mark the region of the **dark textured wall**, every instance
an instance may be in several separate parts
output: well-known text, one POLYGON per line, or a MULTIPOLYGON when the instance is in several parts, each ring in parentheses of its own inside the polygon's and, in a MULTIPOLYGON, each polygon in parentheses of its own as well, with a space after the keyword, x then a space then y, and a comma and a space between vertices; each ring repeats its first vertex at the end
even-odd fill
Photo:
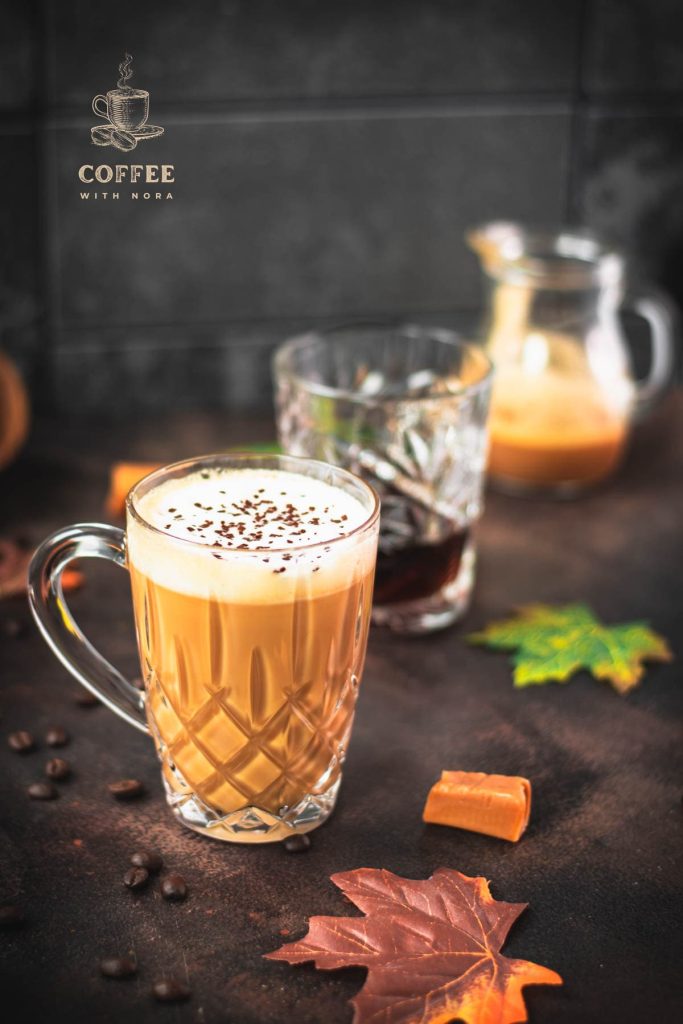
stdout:
POLYGON ((71 412, 205 406, 253 409, 270 404, 268 355, 275 343, 302 327, 360 315, 386 315, 469 324, 480 301, 477 262, 462 243, 465 226, 495 216, 540 221, 580 220, 604 230, 632 251, 639 269, 683 299, 683 11, 680 0, 381 0, 198 0, 194 3, 129 0, 100 5, 88 0, 3 0, 0 17, 0 315, 5 327, 2 342, 23 364, 39 406, 71 412), (165 126, 164 137, 139 144, 134 161, 175 164, 174 201, 82 201, 76 171, 85 162, 131 162, 133 157, 90 144, 91 97, 114 86, 118 62, 127 48, 135 56, 136 84, 151 91, 151 121, 165 126))

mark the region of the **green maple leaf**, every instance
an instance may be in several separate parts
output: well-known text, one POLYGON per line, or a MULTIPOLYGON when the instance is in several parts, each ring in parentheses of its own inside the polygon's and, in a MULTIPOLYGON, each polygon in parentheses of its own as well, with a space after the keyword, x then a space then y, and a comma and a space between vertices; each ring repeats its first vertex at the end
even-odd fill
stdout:
POLYGON ((579 669, 587 669, 595 678, 609 681, 621 695, 637 685, 643 674, 645 660, 671 661, 672 655, 666 641, 643 622, 633 622, 610 627, 603 625, 585 604, 558 606, 534 604, 522 607, 515 617, 490 624, 483 630, 468 637, 468 642, 500 650, 514 650, 514 686, 520 687, 552 681, 567 682, 579 669))
POLYGON ((258 454, 279 454, 283 451, 276 441, 270 441, 268 442, 259 442, 247 443, 240 446, 230 448, 228 451, 243 452, 248 452, 258 454))

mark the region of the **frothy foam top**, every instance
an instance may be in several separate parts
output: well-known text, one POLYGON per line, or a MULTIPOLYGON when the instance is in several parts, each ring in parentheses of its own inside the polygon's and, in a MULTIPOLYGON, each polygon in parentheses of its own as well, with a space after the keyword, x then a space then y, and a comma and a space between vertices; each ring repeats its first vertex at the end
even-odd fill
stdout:
POLYGON ((168 480, 149 492, 136 502, 138 512, 146 522, 179 538, 219 548, 255 550, 304 546, 334 539, 361 525, 367 515, 360 502, 345 491, 314 478, 281 470, 233 469, 205 469, 176 480, 168 480))
MULTIPOLYGON (((302 474, 281 470, 241 469, 215 467, 200 470, 176 479, 167 480, 134 501, 139 516, 166 536, 151 533, 129 516, 128 548, 131 564, 156 582, 171 589, 200 596, 236 600, 285 600, 294 587, 299 594, 303 580, 313 593, 341 588, 349 568, 350 546, 326 544, 350 534, 370 517, 358 498, 336 486, 302 474), (166 544, 166 537, 193 542, 211 550, 202 553, 186 546, 166 544)), ((370 546, 361 544, 363 561, 373 556, 373 539, 370 546)))

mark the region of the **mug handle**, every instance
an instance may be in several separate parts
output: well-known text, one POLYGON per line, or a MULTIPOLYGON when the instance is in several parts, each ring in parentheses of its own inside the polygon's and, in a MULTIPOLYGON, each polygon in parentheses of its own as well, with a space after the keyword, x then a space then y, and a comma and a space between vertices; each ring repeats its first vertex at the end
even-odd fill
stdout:
POLYGON ((650 328, 651 362, 649 373, 643 380, 637 383, 637 403, 636 410, 639 415, 646 412, 662 394, 672 378, 674 369, 674 341, 676 333, 677 314, 674 305, 665 294, 650 285, 644 289, 628 293, 622 307, 645 319, 650 328))
POLYGON ((92 105, 92 109, 95 114, 108 120, 109 120, 109 116, 106 96, 102 94, 98 94, 93 98, 92 105), (104 112, 98 106, 98 101, 102 101, 104 104, 104 112))
POLYGON ((78 524, 59 530, 46 539, 35 552, 28 570, 28 594, 31 611, 40 630, 49 647, 71 674, 84 686, 129 723, 144 732, 149 733, 145 712, 145 695, 122 676, 87 640, 72 617, 64 598, 61 579, 62 571, 75 559, 95 557, 107 559, 127 569, 125 533, 119 528, 103 524, 78 524))

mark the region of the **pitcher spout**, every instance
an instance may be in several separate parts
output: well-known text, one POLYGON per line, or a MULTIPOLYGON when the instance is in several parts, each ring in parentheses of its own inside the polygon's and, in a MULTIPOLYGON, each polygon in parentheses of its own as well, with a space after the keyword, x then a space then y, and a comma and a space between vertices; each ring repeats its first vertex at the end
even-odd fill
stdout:
POLYGON ((590 229, 582 228, 526 225, 510 221, 492 221, 470 228, 465 235, 466 243, 479 257, 482 269, 488 275, 514 283, 532 282, 535 287, 545 286, 562 290, 599 286, 620 285, 623 274, 624 262, 622 255, 610 244, 590 229))
POLYGON ((493 221, 477 225, 467 230, 465 234, 465 239, 470 248, 477 254, 484 270, 490 273, 505 263, 519 260, 524 254, 526 248, 525 239, 525 230, 520 224, 510 221, 493 221))

